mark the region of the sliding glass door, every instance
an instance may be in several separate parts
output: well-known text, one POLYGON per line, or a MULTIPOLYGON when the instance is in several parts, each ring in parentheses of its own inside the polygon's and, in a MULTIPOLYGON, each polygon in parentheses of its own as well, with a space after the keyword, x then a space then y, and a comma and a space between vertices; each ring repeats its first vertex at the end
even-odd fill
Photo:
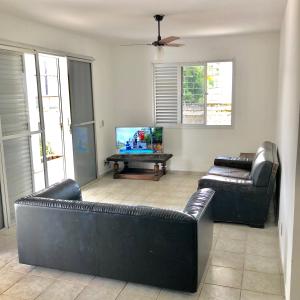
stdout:
POLYGON ((68 89, 67 66, 66 58, 52 55, 39 54, 34 57, 26 54, 25 58, 27 85, 28 100, 29 104, 29 116, 31 127, 35 129, 31 139, 32 147, 38 151, 33 151, 33 171, 36 190, 39 190, 46 186, 51 185, 65 178, 74 178, 74 173, 72 145, 69 128, 70 118, 70 107, 68 89))
POLYGON ((4 225, 8 226, 15 222, 14 209, 15 200, 31 193, 42 189, 65 178, 74 178, 83 185, 97 178, 95 139, 95 129, 92 89, 91 63, 69 59, 65 57, 43 54, 8 51, 0 49, 0 193, 0 228, 4 225))
POLYGON ((14 201, 26 194, 30 194, 34 189, 34 184, 32 178, 31 157, 30 130, 27 98, 24 69, 23 54, 17 52, 0 50, 0 156, 1 172, 0 176, 1 180, 1 193, 2 203, 4 215, 6 216, 5 223, 14 222, 14 201))
POLYGON ((73 148, 75 177, 81 186, 97 178, 96 154, 95 147, 95 128, 92 86, 91 64, 92 63, 74 60, 68 60, 69 85, 71 110, 73 148))
POLYGON ((45 140, 45 146, 47 170, 48 185, 52 185, 54 183, 66 178, 64 142, 63 114, 62 109, 61 84, 60 80, 59 59, 58 57, 50 55, 39 55, 39 64, 41 88, 42 104, 42 111, 44 124, 45 140))

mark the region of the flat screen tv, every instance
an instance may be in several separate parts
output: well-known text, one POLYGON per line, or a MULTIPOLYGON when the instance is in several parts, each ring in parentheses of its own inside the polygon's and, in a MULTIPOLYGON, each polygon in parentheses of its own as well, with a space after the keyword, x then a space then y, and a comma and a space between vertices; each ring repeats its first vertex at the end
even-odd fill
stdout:
POLYGON ((116 145, 118 154, 144 154, 163 153, 163 127, 116 127, 116 145))

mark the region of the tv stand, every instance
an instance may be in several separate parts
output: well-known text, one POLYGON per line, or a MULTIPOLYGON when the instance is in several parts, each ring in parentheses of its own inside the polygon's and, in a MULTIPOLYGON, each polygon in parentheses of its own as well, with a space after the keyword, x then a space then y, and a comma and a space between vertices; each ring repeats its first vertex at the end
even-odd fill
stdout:
POLYGON ((111 156, 107 158, 107 161, 111 161, 114 162, 113 168, 114 170, 114 179, 135 179, 150 180, 159 181, 160 177, 166 174, 166 162, 174 155, 170 154, 130 154, 132 155, 126 154, 122 155, 117 154, 111 156), (139 163, 154 163, 154 169, 135 168, 128 167, 130 162, 139 163), (119 162, 124 162, 124 168, 120 171, 119 162), (161 168, 159 167, 161 163, 161 168))

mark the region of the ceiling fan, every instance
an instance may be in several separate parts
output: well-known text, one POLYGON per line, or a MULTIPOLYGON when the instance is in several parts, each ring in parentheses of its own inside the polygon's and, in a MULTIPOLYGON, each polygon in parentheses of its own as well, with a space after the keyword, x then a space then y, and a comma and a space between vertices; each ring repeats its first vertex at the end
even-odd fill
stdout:
POLYGON ((164 19, 164 15, 162 15, 156 14, 155 16, 154 14, 154 18, 157 22, 158 26, 158 33, 157 40, 153 41, 152 43, 140 44, 134 44, 120 45, 123 46, 134 46, 143 45, 159 47, 165 47, 163 46, 172 47, 179 47, 184 46, 184 44, 172 43, 172 42, 181 38, 174 36, 170 36, 162 39, 161 37, 160 30, 160 22, 164 19))

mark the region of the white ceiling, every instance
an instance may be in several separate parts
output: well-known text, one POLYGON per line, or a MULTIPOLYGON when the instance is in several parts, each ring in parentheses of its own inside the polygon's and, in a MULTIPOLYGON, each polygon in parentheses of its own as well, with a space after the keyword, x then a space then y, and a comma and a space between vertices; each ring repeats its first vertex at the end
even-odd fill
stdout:
POLYGON ((0 0, 0 12, 15 15, 20 17, 93 36, 105 37, 111 39, 137 41, 154 40, 156 36, 156 25, 152 16, 158 13, 166 14, 166 18, 162 23, 162 36, 176 35, 185 38, 212 35, 218 35, 276 30, 280 27, 286 0, 0 0))

